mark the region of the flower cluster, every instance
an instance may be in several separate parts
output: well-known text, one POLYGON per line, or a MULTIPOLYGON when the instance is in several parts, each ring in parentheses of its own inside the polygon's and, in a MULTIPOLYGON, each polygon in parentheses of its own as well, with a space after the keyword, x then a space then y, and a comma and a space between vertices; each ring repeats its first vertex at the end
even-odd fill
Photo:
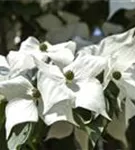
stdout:
POLYGON ((114 82, 119 89, 119 93, 117 99, 119 107, 121 107, 121 103, 124 98, 126 98, 126 100, 135 99, 135 70, 134 66, 135 60, 135 40, 133 36, 135 28, 134 28, 124 33, 110 36, 104 39, 97 45, 91 45, 77 49, 75 42, 71 41, 53 45, 47 42, 40 43, 36 38, 30 37, 21 44, 19 51, 10 51, 7 57, 0 56, 0 94, 2 94, 7 102, 5 111, 6 117, 6 137, 8 138, 13 127, 18 124, 26 122, 37 122, 40 117, 46 125, 50 125, 58 121, 67 121, 77 126, 79 126, 75 120, 73 114, 73 110, 79 107, 91 111, 96 119, 100 115, 110 120, 108 113, 107 99, 104 91, 108 88, 110 82, 114 82), (98 77, 103 74, 102 78, 98 77))

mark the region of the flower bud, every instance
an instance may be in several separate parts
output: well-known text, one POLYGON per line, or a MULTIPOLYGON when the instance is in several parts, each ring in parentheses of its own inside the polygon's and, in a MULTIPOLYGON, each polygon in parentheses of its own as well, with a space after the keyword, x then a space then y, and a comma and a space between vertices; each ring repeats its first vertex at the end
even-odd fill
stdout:
POLYGON ((70 81, 74 79, 74 73, 72 71, 68 71, 63 75, 67 78, 66 79, 70 81))
POLYGON ((43 43, 41 43, 40 46, 39 46, 41 51, 47 51, 47 45, 43 43))

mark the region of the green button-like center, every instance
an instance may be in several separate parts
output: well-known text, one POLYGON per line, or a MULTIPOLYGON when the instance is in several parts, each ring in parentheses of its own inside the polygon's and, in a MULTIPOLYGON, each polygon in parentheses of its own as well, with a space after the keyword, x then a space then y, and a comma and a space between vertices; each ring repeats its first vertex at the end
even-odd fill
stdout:
POLYGON ((64 74, 66 78, 66 79, 71 81, 72 80, 74 79, 74 73, 72 71, 68 71, 64 74))
POLYGON ((43 43, 41 43, 40 46, 39 46, 41 51, 47 51, 47 45, 43 43))
POLYGON ((34 88, 33 90, 32 88, 32 96, 35 98, 40 98, 41 95, 38 89, 34 88))
POLYGON ((114 79, 119 80, 120 79, 122 75, 119 71, 115 71, 115 73, 114 71, 112 75, 114 79))

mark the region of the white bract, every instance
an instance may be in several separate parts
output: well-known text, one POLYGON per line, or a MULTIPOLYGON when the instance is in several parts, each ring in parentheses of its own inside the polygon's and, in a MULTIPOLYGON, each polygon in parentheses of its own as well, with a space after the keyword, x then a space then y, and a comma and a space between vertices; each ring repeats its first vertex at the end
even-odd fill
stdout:
POLYGON ((51 124, 59 120, 65 120, 69 121, 73 123, 72 110, 72 108, 80 107, 96 112, 97 115, 101 114, 102 115, 108 118, 109 118, 106 112, 105 100, 103 94, 103 89, 99 81, 95 78, 104 68, 106 64, 106 60, 99 56, 94 56, 84 55, 82 52, 76 59, 76 60, 62 70, 56 66, 54 65, 49 65, 35 59, 36 62, 39 69, 37 80, 38 82, 38 88, 40 91, 43 99, 44 105, 44 109, 43 113, 45 121, 47 124, 51 124))
POLYGON ((109 61, 108 60, 108 65, 105 71, 105 82, 107 82, 113 78, 117 80, 119 80, 120 77, 115 77, 117 73, 118 75, 119 73, 121 74, 125 72, 128 68, 130 68, 135 61, 135 57, 134 59, 135 53, 135 44, 132 43, 134 43, 134 39, 131 40, 133 41, 129 41, 128 45, 123 46, 122 49, 121 49, 113 54, 109 61), (127 46, 129 46, 128 50, 127 47, 127 46))
POLYGON ((131 74, 132 74, 133 77, 133 68, 131 73, 131 70, 132 69, 129 69, 135 61, 135 47, 134 40, 135 42, 134 36, 135 28, 133 28, 121 34, 114 35, 107 37, 100 42, 99 45, 92 45, 85 47, 81 50, 80 49, 79 53, 82 52, 88 55, 94 55, 104 57, 106 60, 107 58, 106 65, 106 66, 104 70, 104 84, 103 82, 104 89, 106 88, 110 80, 112 80, 117 84, 120 89, 120 96, 124 97, 122 93, 125 93, 125 87, 126 89, 126 93, 131 97, 133 97, 134 93, 131 93, 131 89, 130 91, 131 85, 133 88, 134 79, 132 79, 131 74), (129 87, 129 83, 130 84, 130 88, 126 88, 129 87))
MULTIPOLYGON (((127 37, 129 38, 125 37, 124 43, 119 50, 113 53, 108 62, 108 65, 105 70, 104 75, 104 88, 106 88, 110 80, 113 80, 116 84, 119 87, 120 91, 118 99, 118 103, 120 107, 121 101, 122 99, 127 96, 134 99, 135 98, 134 96, 135 78, 133 78, 134 74, 134 67, 132 66, 135 62, 135 46, 134 42, 135 40, 133 37, 133 33, 131 34, 127 37)), ((133 28, 132 31, 133 32, 133 28)))
MULTIPOLYGON (((29 121, 34 121, 34 122, 38 120, 38 113, 37 109, 40 112, 42 112, 41 104, 38 109, 37 108, 33 97, 32 96, 34 87, 33 86, 27 79, 21 76, 17 76, 23 71, 26 71, 35 67, 35 64, 33 60, 33 56, 35 56, 38 60, 42 60, 45 61, 45 59, 48 54, 46 55, 43 55, 47 53, 40 50, 40 44, 35 38, 31 37, 25 41, 21 44, 21 48, 18 52, 12 51, 8 54, 7 59, 3 56, 1 56, 1 62, 0 73, 2 77, 5 75, 5 69, 7 70, 8 68, 8 74, 10 78, 1 78, 2 82, 0 82, 0 93, 4 95, 7 99, 8 103, 6 107, 6 137, 8 138, 9 135, 13 126, 17 124, 29 121), (10 73, 9 71, 10 68, 10 73)), ((74 42, 67 42, 69 43, 65 43, 59 44, 55 46, 54 47, 46 43, 49 47, 48 49, 50 52, 49 56, 55 61, 59 63, 59 64, 66 65, 71 62, 74 58, 74 54, 76 46, 74 42), (61 57, 65 55, 64 60, 67 61, 63 64, 63 57, 61 57), (55 60, 55 54, 57 58, 55 60)), ((67 99, 71 98, 68 94, 66 98, 67 99)), ((40 105, 42 102, 39 102, 40 105)))
POLYGON ((98 46, 94 46, 92 47, 92 51, 96 52, 96 55, 99 55, 108 59, 107 65, 105 69, 104 76, 104 82, 103 84, 105 89, 107 87, 108 83, 112 80, 115 82, 118 87, 119 87, 120 91, 118 98, 118 103, 120 107, 121 103, 121 102, 123 98, 128 97, 132 99, 135 99, 134 90, 135 85, 134 70, 135 56, 135 46, 134 42, 135 40, 133 34, 134 36, 135 29, 133 28, 124 33, 108 37, 102 41, 101 42, 98 46))
POLYGON ((7 55, 7 59, 9 63, 10 67, 10 71, 9 75, 10 77, 14 77, 19 75, 24 71, 26 71, 32 69, 36 66, 33 60, 33 57, 31 55, 27 55, 23 53, 13 51, 9 51, 11 52, 7 55))
POLYGON ((38 66, 40 70, 38 73, 37 80, 38 84, 38 88, 42 96, 43 102, 43 110, 42 115, 44 116, 43 119, 45 122, 46 123, 49 125, 57 121, 62 120, 66 120, 70 122, 74 123, 74 121, 71 107, 73 102, 75 98, 74 93, 69 89, 67 87, 65 83, 65 79, 59 68, 57 66, 45 64, 44 62, 38 62, 38 66))
POLYGON ((38 121, 38 110, 36 105, 35 96, 35 89, 29 81, 25 78, 21 76, 19 76, 17 77, 12 79, 6 80, 0 82, 0 94, 4 95, 8 102, 6 106, 6 137, 8 138, 11 131, 12 127, 20 123, 28 122, 30 121, 34 122, 38 121))
POLYGON ((45 53, 41 52, 39 48, 38 49, 39 45, 37 48, 38 41, 34 38, 30 37, 23 42, 22 43, 19 51, 10 51, 8 55, 7 54, 7 59, 10 65, 10 76, 16 76, 20 74, 22 72, 26 70, 33 69, 35 66, 35 64, 32 56, 34 56, 38 59, 41 60, 45 60, 43 61, 47 60, 47 55, 46 57, 45 53))
POLYGON ((92 55, 99 55, 104 57, 108 56, 112 56, 115 52, 119 52, 118 51, 126 48, 130 48, 129 45, 132 44, 130 45, 134 44, 133 41, 133 37, 135 29, 135 28, 133 28, 123 33, 110 36, 107 37, 102 40, 101 41, 98 45, 92 45, 86 46, 80 49, 80 51, 83 51, 92 55))
POLYGON ((72 62, 74 58, 75 48, 76 50, 76 45, 75 43, 71 41, 60 44, 55 45, 53 46, 46 42, 40 44, 38 40, 37 39, 33 37, 29 37, 29 38, 22 42, 19 51, 10 51, 10 52, 7 57, 8 63, 9 61, 11 71, 10 74, 12 77, 15 76, 19 75, 23 71, 31 69, 35 67, 35 64, 33 60, 33 56, 40 60, 47 61, 49 56, 53 61, 54 63, 61 67, 65 66, 72 62))
POLYGON ((111 70, 115 71, 119 71, 126 70, 134 61, 135 46, 134 41, 134 37, 133 37, 135 30, 135 28, 133 28, 123 33, 114 35, 107 37, 101 41, 98 45, 93 45, 87 46, 81 49, 78 53, 82 52, 86 54, 99 56, 103 57, 108 60, 107 63, 107 65, 105 69, 105 80, 106 84, 105 82, 105 88, 109 82, 108 77, 111 72, 112 72, 111 70))
POLYGON ((128 99, 135 100, 135 91, 134 93, 135 89, 135 68, 134 64, 131 66, 123 72, 119 73, 121 74, 119 79, 118 80, 114 79, 113 80, 119 88, 120 90, 118 98, 118 103, 120 107, 121 105, 121 103, 124 98, 126 98, 126 100, 128 99))
POLYGON ((75 107, 81 107, 96 112, 97 115, 101 114, 107 118, 109 118, 107 115, 106 111, 105 100, 103 94, 103 90, 102 86, 98 80, 96 78, 97 74, 98 75, 105 69, 106 65, 107 59, 103 58, 104 57, 97 56, 87 55, 83 53, 80 53, 74 62, 64 68, 64 73, 71 71, 74 73, 74 78, 71 84, 68 85, 74 92, 76 96, 75 107))
POLYGON ((33 37, 30 37, 22 43, 19 51, 28 54, 30 54, 36 57, 37 59, 45 61, 47 56, 51 58, 54 63, 60 67, 63 67, 67 65, 72 62, 74 58, 74 54, 75 52, 76 46, 75 42, 69 41, 70 42, 65 42, 60 44, 52 45, 47 42, 40 43, 37 39, 33 37))
POLYGON ((0 81, 1 81, 6 79, 8 74, 10 70, 10 67, 7 61, 5 56, 0 55, 0 81))
POLYGON ((19 51, 11 51, 6 58, 0 55, 0 94, 4 95, 7 100, 6 111, 6 137, 8 138, 13 127, 18 124, 26 122, 37 122, 39 115, 48 126, 59 121, 67 121, 73 124, 77 125, 74 119, 73 113, 73 109, 80 107, 88 110, 94 112, 95 116, 101 115, 109 119, 110 119, 106 111, 106 104, 104 94, 104 90, 111 80, 119 87, 120 91, 118 99, 119 105, 120 105, 122 99, 125 98, 135 100, 135 49, 134 28, 121 34, 108 37, 101 41, 99 45, 91 45, 87 47, 81 48, 76 57, 75 56, 76 44, 71 41, 54 45, 52 45, 47 42, 40 43, 36 38, 30 37, 23 42, 22 43, 19 51), (31 74, 29 78, 35 77, 34 81, 38 80, 36 89, 29 80, 22 76, 24 72, 27 74, 31 74), (104 77, 103 86, 97 78, 104 71, 104 77), (34 68, 38 69, 38 73, 35 71, 28 72, 34 68), (49 58, 51 59, 51 63, 49 62, 49 58))

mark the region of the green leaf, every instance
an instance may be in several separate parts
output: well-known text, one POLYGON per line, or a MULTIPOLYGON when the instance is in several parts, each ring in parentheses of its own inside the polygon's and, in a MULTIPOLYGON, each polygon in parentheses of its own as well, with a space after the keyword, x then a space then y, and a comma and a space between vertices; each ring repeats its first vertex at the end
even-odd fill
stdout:
POLYGON ((20 124, 14 127, 13 130, 13 131, 8 141, 8 146, 9 150, 17 150, 17 146, 18 147, 23 144, 25 143, 28 138, 32 128, 32 123, 23 123, 25 124, 20 124))
POLYGON ((94 120, 88 125, 86 127, 88 134, 89 132, 89 136, 91 143, 91 148, 95 147, 95 145, 96 145, 98 140, 100 139, 102 134, 108 123, 108 121, 104 118, 101 116, 100 116, 94 120))
POLYGON ((105 98, 109 101, 107 101, 109 104, 109 112, 108 112, 110 117, 112 118, 114 113, 115 114, 116 114, 117 117, 118 115, 118 114, 120 110, 119 111, 119 107, 118 103, 117 98, 119 94, 119 89, 116 84, 112 81, 110 81, 107 87, 104 91, 105 98))
POLYGON ((7 150, 7 145, 6 140, 5 136, 6 138, 5 133, 6 133, 5 130, 5 109, 7 101, 6 103, 4 96, 0 95, 0 150, 7 150))
POLYGON ((108 134, 112 136, 114 138, 123 142, 123 144, 127 145, 126 140, 125 133, 126 129, 125 120, 125 107, 123 104, 122 111, 118 114, 120 115, 116 116, 115 113, 112 118, 112 121, 108 124, 107 129, 108 130, 106 130, 108 134))
POLYGON ((6 133, 5 129, 5 125, 4 122, 1 126, 0 133, 0 150, 8 150, 7 145, 6 137, 5 133, 6 133))
POLYGON ((111 80, 105 90, 106 93, 106 89, 107 90, 111 91, 112 95, 116 98, 117 98, 119 93, 119 89, 116 84, 112 81, 111 80))
POLYGON ((76 127, 75 126, 74 134, 75 140, 78 146, 78 149, 81 150, 79 149, 84 150, 89 150, 89 135, 87 133, 80 129, 76 127))
POLYGON ((73 110, 74 111, 74 115, 75 119, 78 119, 76 120, 79 125, 80 125, 82 121, 84 125, 85 124, 90 123, 93 117, 93 116, 92 112, 86 109, 79 107, 73 110))
POLYGON ((27 149, 25 150, 29 149, 28 150, 30 149, 35 150, 42 149, 43 146, 44 148, 44 144, 45 138, 47 135, 49 128, 49 127, 45 125, 45 124, 41 118, 39 118, 38 122, 34 123, 32 123, 32 128, 31 132, 27 141, 21 148, 23 148, 20 150, 27 149))
MULTIPOLYGON (((101 136, 108 123, 108 119, 107 121, 104 117, 100 116, 99 115, 96 119, 92 119, 94 118, 94 114, 93 116, 91 111, 91 113, 89 112, 84 111, 80 112, 82 110, 81 109, 77 110, 74 110, 74 116, 77 123, 79 124, 79 128, 84 131, 87 135, 87 136, 83 133, 80 134, 84 135, 84 138, 87 138, 88 135, 89 139, 89 149, 92 150, 95 146, 97 142, 101 136), (87 120, 88 123, 86 123, 86 118, 87 120), (89 118, 89 123, 88 121, 89 118)), ((86 143, 82 142, 81 143, 79 142, 80 145, 86 145, 86 143)), ((77 139, 77 141, 79 141, 81 140, 77 138, 80 136, 76 137, 77 139)))
POLYGON ((101 73, 96 76, 96 78, 101 82, 99 83, 103 83, 104 77, 104 71, 101 72, 101 73))
POLYGON ((0 96, 0 131, 2 127, 5 120, 5 111, 6 101, 2 100, 5 98, 1 95, 0 96))

